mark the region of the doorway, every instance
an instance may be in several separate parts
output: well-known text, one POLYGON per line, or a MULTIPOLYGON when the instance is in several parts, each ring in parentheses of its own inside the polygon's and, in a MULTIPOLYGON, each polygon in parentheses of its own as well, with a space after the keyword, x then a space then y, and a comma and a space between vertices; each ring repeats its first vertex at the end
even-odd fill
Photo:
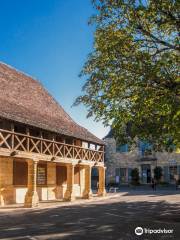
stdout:
POLYGON ((141 165, 142 179, 142 183, 146 184, 151 183, 151 168, 150 164, 143 164, 145 165, 141 165))

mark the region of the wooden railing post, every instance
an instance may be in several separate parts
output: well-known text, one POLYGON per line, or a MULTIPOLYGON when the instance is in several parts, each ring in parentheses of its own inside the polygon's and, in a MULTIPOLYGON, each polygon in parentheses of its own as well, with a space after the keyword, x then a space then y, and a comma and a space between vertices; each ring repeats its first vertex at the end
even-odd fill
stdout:
POLYGON ((11 142, 12 146, 11 144, 11 150, 14 150, 14 138, 15 140, 14 131, 14 124, 12 122, 11 126, 12 136, 11 134, 12 138, 11 142))
POLYGON ((30 150, 30 141, 29 137, 30 135, 29 128, 26 129, 27 135, 27 149, 28 153, 30 150))
POLYGON ((43 147, 42 136, 42 131, 40 134, 41 138, 40 143, 40 152, 42 155, 43 151, 43 147))
POLYGON ((55 142, 54 144, 55 141, 54 134, 53 137, 52 150, 53 151, 52 155, 55 156, 55 142))

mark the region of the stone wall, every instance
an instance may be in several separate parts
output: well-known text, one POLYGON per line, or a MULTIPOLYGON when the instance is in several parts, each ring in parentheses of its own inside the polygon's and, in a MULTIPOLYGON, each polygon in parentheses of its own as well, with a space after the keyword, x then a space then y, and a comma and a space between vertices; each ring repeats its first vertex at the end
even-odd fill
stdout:
POLYGON ((11 204, 9 203, 14 203, 14 196, 13 179, 13 162, 12 158, 2 157, 0 155, 0 205, 11 204))
MULTIPOLYGON (((128 168, 126 169, 138 168, 141 176, 141 165, 144 164, 150 164, 151 166, 151 174, 153 178, 153 169, 157 166, 155 165, 160 166, 163 168, 166 166, 170 166, 172 160, 176 161, 178 166, 180 166, 180 154, 175 152, 170 153, 166 152, 157 152, 150 156, 157 159, 157 161, 138 161, 141 157, 137 148, 135 148, 129 152, 121 153, 116 151, 116 142, 114 138, 106 138, 104 140, 106 144, 105 153, 106 151, 105 158, 105 164, 107 168, 106 173, 106 183, 111 183, 109 182, 115 181, 116 172, 116 168, 128 168)), ((127 181, 128 183, 128 178, 127 181)))
MULTIPOLYGON (((25 196, 28 190, 27 186, 14 186, 13 183, 13 157, 0 157, 0 206, 7 205, 5 204, 20 203, 24 203, 25 196)), ((65 195, 67 188, 67 184, 63 184, 62 186, 57 186, 56 183, 56 163, 51 162, 47 162, 47 186, 37 186, 37 191, 40 202, 42 200, 48 200, 63 199, 65 195)), ((85 167, 81 166, 83 167, 80 167, 80 184, 74 184, 73 188, 75 196, 76 197, 83 197, 83 196, 85 189, 85 167)))

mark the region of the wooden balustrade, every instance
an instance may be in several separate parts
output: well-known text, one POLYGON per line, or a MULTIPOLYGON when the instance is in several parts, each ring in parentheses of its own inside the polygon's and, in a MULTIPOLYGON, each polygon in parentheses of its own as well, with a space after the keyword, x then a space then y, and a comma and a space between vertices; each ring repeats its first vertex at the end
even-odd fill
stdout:
POLYGON ((90 150, 92 149, 83 148, 79 146, 71 145, 41 138, 35 137, 28 135, 18 133, 11 131, 0 129, 0 148, 3 148, 8 149, 11 151, 21 151, 31 153, 35 153, 39 154, 48 155, 54 157, 82 160, 101 162, 105 161, 104 160, 104 151, 90 150))

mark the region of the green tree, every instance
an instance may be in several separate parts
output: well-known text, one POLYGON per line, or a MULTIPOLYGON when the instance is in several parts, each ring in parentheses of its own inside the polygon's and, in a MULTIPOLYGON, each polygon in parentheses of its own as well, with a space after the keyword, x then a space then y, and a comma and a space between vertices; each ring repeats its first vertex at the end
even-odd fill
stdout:
POLYGON ((138 168, 134 168, 133 170, 132 168, 131 175, 131 183, 134 185, 138 185, 139 183, 139 172, 138 168))
POLYGON ((159 166, 158 166, 154 168, 154 177, 157 181, 158 183, 161 179, 162 175, 162 168, 159 166))
POLYGON ((96 25, 96 29, 94 39, 94 48, 87 60, 80 75, 86 77, 86 82, 83 88, 83 94, 76 99, 75 104, 84 103, 88 110, 88 116, 94 116, 97 121, 102 120, 105 125, 112 125, 115 134, 117 139, 121 143, 133 142, 135 137, 152 142, 154 147, 158 149, 164 146, 175 144, 180 146, 180 79, 178 78, 179 56, 180 51, 179 42, 180 16, 179 18, 180 6, 179 1, 175 0, 98 0, 92 2, 97 11, 97 15, 91 17, 90 22, 96 25))

